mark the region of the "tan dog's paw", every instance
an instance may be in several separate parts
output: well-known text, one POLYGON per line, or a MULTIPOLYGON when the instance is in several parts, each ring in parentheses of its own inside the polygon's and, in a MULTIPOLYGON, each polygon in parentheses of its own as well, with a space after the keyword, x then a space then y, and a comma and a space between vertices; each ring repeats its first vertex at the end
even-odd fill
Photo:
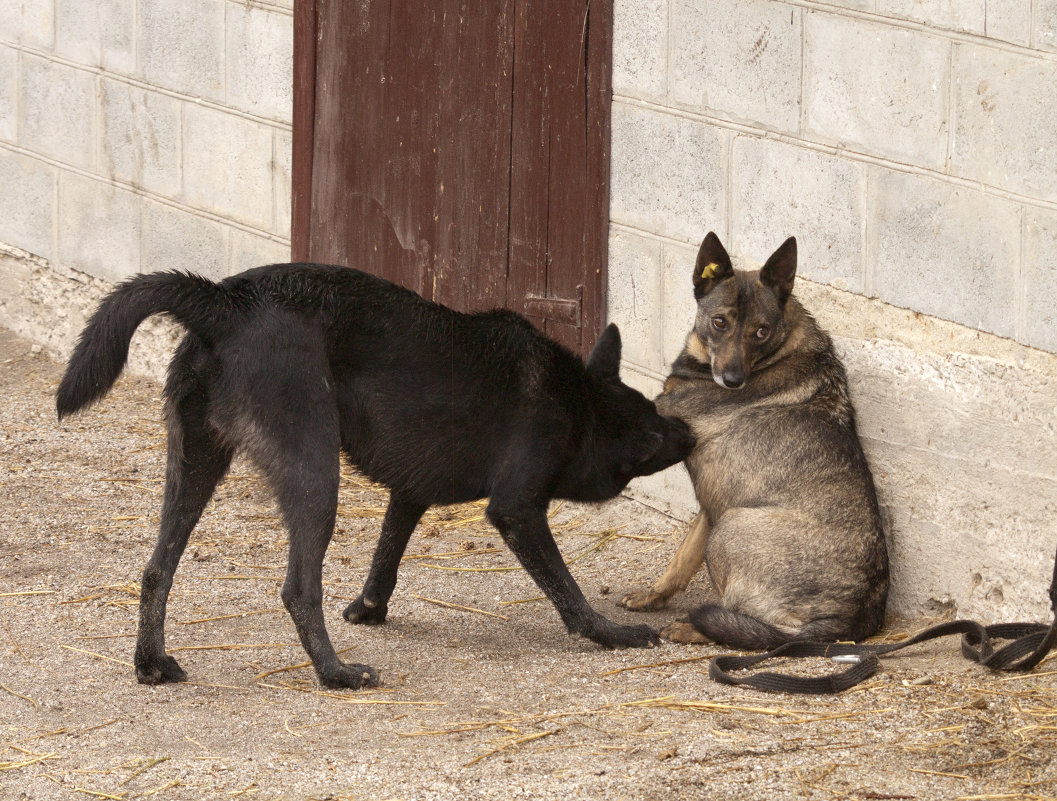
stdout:
POLYGON ((631 593, 624 596, 620 602, 620 605, 632 611, 655 611, 665 608, 670 597, 651 590, 649 591, 631 593))
POLYGON ((673 622, 661 630, 660 634, 663 640, 680 644, 705 644, 713 642, 687 622, 673 622))

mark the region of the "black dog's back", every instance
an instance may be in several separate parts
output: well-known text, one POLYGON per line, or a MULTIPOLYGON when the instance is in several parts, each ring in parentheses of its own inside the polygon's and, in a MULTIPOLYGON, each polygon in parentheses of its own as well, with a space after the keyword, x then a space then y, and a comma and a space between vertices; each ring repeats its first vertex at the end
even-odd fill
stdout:
MULTIPOLYGON (((258 368, 253 378, 222 388, 239 414, 246 395, 278 389, 265 373, 273 369, 280 339, 288 349, 293 331, 303 331, 302 360, 318 335, 325 346, 323 375, 297 379, 327 383, 335 394, 342 449, 350 461, 372 479, 426 505, 458 502, 489 496, 503 460, 511 455, 511 439, 544 434, 538 427, 521 430, 515 418, 549 418, 545 433, 554 451, 567 455, 573 433, 584 428, 585 396, 592 390, 581 359, 540 333, 520 315, 502 309, 465 315, 421 298, 417 294, 370 275, 344 268, 293 265, 259 268, 224 282, 222 286, 235 299, 243 319, 234 334, 211 348, 220 362, 239 360, 242 374, 258 368), (263 343, 273 344, 259 353, 263 343)), ((268 397, 259 401, 266 405, 285 405, 284 398, 268 397)), ((217 409, 228 405, 224 394, 213 403, 217 409)), ((584 487, 569 487, 569 492, 591 495, 584 487)))
MULTIPOLYGON (((337 266, 295 264, 258 267, 215 284, 196 275, 174 272, 138 276, 126 282, 105 299, 82 334, 57 393, 56 404, 60 419, 95 402, 107 393, 124 367, 132 334, 145 317, 165 311, 190 330, 187 346, 179 351, 170 368, 173 393, 206 364, 224 373, 226 379, 211 389, 211 415, 234 418, 247 394, 276 390, 274 376, 266 375, 285 354, 302 361, 308 340, 324 343, 325 367, 315 381, 326 381, 337 393, 343 448, 350 460, 372 478, 387 486, 416 486, 426 503, 449 503, 489 494, 481 481, 460 481, 452 474, 467 461, 464 451, 471 449, 478 464, 501 433, 509 430, 510 401, 537 376, 549 378, 550 386, 538 387, 541 397, 561 386, 579 394, 580 360, 540 334, 523 318, 505 309, 465 315, 427 301, 411 291, 365 273, 337 266), (480 432, 473 442, 453 435, 470 428, 480 432), (295 331, 307 338, 299 348, 292 347, 295 331)), ((261 404, 284 403, 282 398, 261 398, 261 404)))
POLYGON ((595 501, 614 497, 632 479, 680 462, 693 445, 686 424, 659 415, 654 404, 619 381, 620 336, 613 325, 601 336, 587 364, 508 311, 459 314, 376 277, 345 268, 298 264, 260 267, 216 284, 181 272, 136 277, 115 289, 88 323, 61 384, 56 404, 61 417, 105 395, 122 369, 134 328, 149 314, 167 312, 190 329, 171 364, 166 389, 169 459, 159 542, 144 572, 135 663, 140 682, 182 680, 184 671, 164 651, 164 610, 173 575, 193 527, 236 451, 246 451, 271 483, 290 534, 289 563, 282 596, 322 683, 353 688, 377 680, 373 668, 338 661, 322 619, 322 562, 336 516, 340 451, 369 476, 391 488, 390 503, 363 593, 344 612, 353 623, 383 623, 402 554, 422 512, 430 505, 490 496, 487 514, 524 567, 552 601, 569 629, 608 647, 648 645, 657 639, 649 627, 616 625, 595 613, 564 564, 547 525, 547 504, 556 497, 595 501))

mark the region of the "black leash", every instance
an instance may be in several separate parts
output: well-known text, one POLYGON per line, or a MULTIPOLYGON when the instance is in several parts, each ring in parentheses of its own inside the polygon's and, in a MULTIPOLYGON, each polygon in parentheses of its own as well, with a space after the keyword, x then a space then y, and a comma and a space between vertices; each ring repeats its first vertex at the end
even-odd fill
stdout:
POLYGON ((1010 623, 985 626, 971 620, 956 620, 929 628, 906 640, 897 643, 877 645, 862 645, 792 641, 759 655, 721 655, 711 660, 709 673, 711 678, 720 683, 747 686, 764 691, 809 694, 827 694, 841 692, 873 676, 879 668, 879 657, 925 641, 954 634, 962 634, 961 648, 964 657, 994 670, 1024 672, 1033 670, 1057 644, 1057 556, 1055 556, 1054 571, 1049 590, 1050 605, 1055 617, 1049 625, 1037 623, 1010 623), (804 677, 764 671, 742 677, 731 676, 731 671, 744 670, 778 657, 825 657, 853 663, 846 670, 818 677, 804 677), (996 650, 993 640, 1012 640, 1008 644, 996 650))

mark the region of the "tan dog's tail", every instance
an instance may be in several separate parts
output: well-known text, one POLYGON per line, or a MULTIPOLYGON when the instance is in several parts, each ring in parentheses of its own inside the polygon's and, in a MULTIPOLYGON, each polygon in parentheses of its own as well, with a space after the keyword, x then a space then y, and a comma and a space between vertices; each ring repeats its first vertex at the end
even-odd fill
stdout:
POLYGON ((749 615, 715 604, 705 604, 692 611, 689 616, 690 621, 697 630, 716 642, 744 650, 770 650, 790 641, 804 641, 825 642, 849 638, 846 622, 836 618, 825 618, 809 622, 798 630, 791 632, 781 629, 749 615))

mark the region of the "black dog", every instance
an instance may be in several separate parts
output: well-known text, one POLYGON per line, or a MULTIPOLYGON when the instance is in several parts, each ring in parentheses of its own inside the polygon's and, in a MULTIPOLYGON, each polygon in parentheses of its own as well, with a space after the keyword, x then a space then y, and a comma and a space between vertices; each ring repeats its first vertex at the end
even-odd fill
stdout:
POLYGON ((354 688, 378 683, 373 668, 339 661, 326 631, 322 610, 321 566, 336 518, 340 454, 392 492, 364 591, 343 613, 350 622, 376 624, 385 619, 401 556, 421 515, 430 506, 490 497, 486 514, 526 570, 554 604, 567 628, 606 647, 646 646, 658 641, 650 627, 617 625, 592 610, 563 561, 546 521, 551 498, 598 501, 615 497, 634 476, 650 474, 684 460, 694 443, 685 423, 658 415, 653 403, 619 381, 620 338, 615 325, 604 330, 586 364, 509 310, 462 315, 386 281, 348 268, 295 263, 257 268, 217 283, 186 273, 158 273, 132 278, 104 299, 82 334, 56 396, 59 419, 105 396, 123 369, 133 331, 149 314, 168 313, 189 330, 171 362, 165 391, 168 438, 168 464, 159 539, 143 575, 135 666, 140 683, 184 680, 184 672, 164 648, 164 617, 173 575, 193 527, 237 451, 245 450, 272 484, 289 532, 289 561, 282 597, 322 685, 354 688))

